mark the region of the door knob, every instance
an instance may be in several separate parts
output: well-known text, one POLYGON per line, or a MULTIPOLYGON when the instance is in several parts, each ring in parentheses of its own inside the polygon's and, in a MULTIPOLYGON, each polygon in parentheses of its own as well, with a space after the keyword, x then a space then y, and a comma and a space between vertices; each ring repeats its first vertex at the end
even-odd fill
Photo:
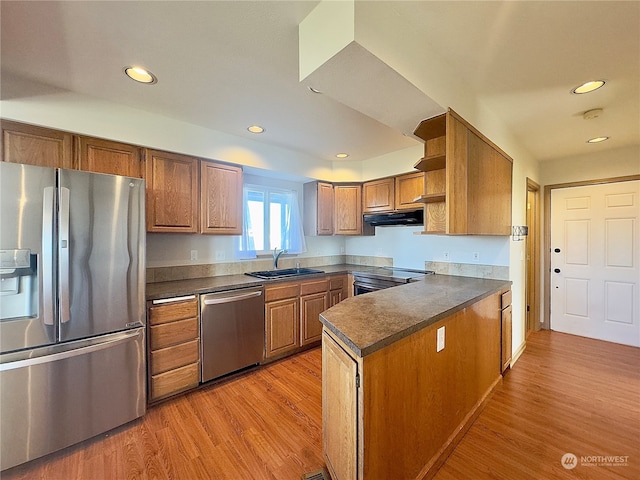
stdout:
POLYGON ((554 271, 555 273, 559 273, 562 271, 558 268, 555 268, 554 271))
POLYGON ((554 251, 555 253, 559 253, 561 252, 560 248, 555 248, 554 251))

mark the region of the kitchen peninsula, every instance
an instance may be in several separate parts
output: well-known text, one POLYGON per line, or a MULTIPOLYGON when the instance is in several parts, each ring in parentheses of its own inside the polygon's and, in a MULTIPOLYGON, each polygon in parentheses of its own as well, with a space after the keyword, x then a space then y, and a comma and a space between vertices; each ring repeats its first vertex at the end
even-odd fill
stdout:
POLYGON ((495 387, 501 381, 503 337, 511 334, 510 330, 503 333, 504 316, 510 312, 511 294, 509 281, 434 275, 422 281, 347 299, 321 314, 323 326, 323 448, 326 461, 334 480, 405 478, 431 478, 479 413, 495 387))

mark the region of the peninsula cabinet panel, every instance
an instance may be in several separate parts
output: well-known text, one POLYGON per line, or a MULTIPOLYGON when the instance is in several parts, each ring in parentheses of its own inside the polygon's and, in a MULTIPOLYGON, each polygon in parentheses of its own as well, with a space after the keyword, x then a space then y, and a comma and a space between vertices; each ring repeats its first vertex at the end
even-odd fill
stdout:
POLYGON ((478 415, 500 380, 500 296, 495 293, 443 319, 364 357, 357 355, 325 328, 323 335, 323 450, 333 480, 373 480, 431 478, 478 415), (445 327, 445 348, 437 352, 437 329, 445 327))
POLYGON ((363 235, 362 193, 362 186, 359 184, 334 184, 334 233, 337 235, 363 235))
POLYGON ((200 169, 201 179, 201 233, 214 234, 241 235, 243 225, 242 188, 242 169, 238 167, 209 161, 201 161, 200 169))
POLYGON ((363 214, 394 211, 395 193, 395 177, 387 177, 366 182, 362 185, 363 195, 363 214))
POLYGON ((363 477, 358 474, 357 435, 359 419, 358 412, 358 387, 356 387, 356 376, 358 372, 358 363, 348 355, 334 339, 325 332, 322 336, 322 375, 323 451, 331 476, 335 480, 354 480, 363 477))
POLYGON ((501 372, 504 374, 510 366, 512 358, 512 306, 511 302, 512 298, 512 292, 510 289, 501 295, 501 365, 501 372))
POLYGON ((167 232, 198 233, 199 209, 198 160, 194 158, 182 155, 152 150, 146 150, 147 212, 147 232, 167 232))
POLYGON ((74 168, 73 155, 73 137, 71 133, 9 121, 3 119, 0 123, 2 130, 2 160, 8 162, 55 168, 65 168, 70 169, 74 168))
POLYGON ((78 169, 86 171, 140 178, 144 178, 144 173, 141 148, 133 145, 94 138, 80 136, 77 143, 78 147, 78 169))

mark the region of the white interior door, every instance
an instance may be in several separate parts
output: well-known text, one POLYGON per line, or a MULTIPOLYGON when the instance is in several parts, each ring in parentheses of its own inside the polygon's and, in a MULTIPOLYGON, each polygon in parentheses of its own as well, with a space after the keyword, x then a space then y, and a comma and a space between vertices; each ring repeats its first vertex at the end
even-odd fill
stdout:
POLYGON ((558 331, 630 345, 640 346, 640 205, 640 181, 624 182, 556 189, 551 192, 551 329, 558 331))

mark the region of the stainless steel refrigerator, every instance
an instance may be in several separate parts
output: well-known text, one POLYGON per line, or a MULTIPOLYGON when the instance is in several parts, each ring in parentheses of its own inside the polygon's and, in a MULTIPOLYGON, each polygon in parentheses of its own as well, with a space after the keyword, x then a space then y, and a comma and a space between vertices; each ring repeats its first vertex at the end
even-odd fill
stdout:
POLYGON ((145 248, 144 182, 139 179, 70 170, 55 169, 0 162, 0 471, 84 440, 142 416, 146 405, 145 328, 145 248))

